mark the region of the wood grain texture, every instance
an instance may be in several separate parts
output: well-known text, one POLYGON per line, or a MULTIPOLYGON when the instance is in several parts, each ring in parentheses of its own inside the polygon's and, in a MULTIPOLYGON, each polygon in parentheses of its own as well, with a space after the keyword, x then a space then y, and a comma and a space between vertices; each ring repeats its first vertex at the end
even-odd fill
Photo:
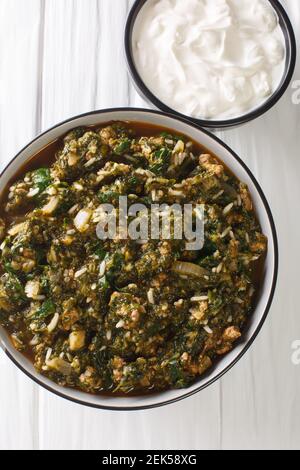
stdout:
MULTIPOLYGON (((291 343, 300 337, 300 313, 296 300, 299 267, 298 233, 300 224, 297 218, 300 195, 300 161, 299 157, 300 107, 292 104, 292 91, 291 87, 278 105, 265 116, 244 127, 219 134, 245 161, 261 183, 273 209, 279 236, 281 259, 279 284, 269 318, 250 352, 222 380, 190 399, 168 407, 146 412, 116 413, 93 410, 70 403, 54 396, 35 385, 13 366, 0 351, 0 420, 0 449, 179 449, 300 448, 300 368, 291 364, 291 343)), ((132 0, 0 0, 0 163, 1 169, 26 142, 43 130, 59 121, 85 111, 114 106, 147 106, 135 91, 127 74, 123 52, 123 32, 126 15, 132 0)), ((290 14, 298 38, 300 33, 300 1, 286 0, 283 3, 290 14)), ((300 65, 294 77, 300 79, 300 65)))

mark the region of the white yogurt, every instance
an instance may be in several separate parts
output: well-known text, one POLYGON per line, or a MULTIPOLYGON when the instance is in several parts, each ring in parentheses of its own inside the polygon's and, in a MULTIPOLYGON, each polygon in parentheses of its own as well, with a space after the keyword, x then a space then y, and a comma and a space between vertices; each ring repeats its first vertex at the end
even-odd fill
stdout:
POLYGON ((136 20, 133 32, 133 54, 138 73, 150 91, 165 104, 176 111, 192 117, 218 120, 237 117, 261 105, 277 88, 283 75, 286 54, 284 37, 275 11, 267 0, 147 0, 136 20))

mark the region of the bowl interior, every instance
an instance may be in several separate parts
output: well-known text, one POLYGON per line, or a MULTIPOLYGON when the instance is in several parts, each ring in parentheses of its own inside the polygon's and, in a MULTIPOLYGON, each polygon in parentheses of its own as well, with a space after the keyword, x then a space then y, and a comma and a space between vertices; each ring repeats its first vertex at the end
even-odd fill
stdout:
POLYGON ((271 213, 262 191, 252 175, 245 165, 227 146, 207 132, 188 122, 172 116, 153 111, 121 108, 121 109, 99 111, 74 118, 56 126, 35 139, 16 156, 0 176, 0 187, 4 188, 14 176, 19 168, 33 155, 54 140, 60 137, 75 127, 99 124, 114 120, 136 121, 148 123, 173 129, 178 133, 186 134, 203 145, 210 151, 216 154, 239 179, 248 184, 262 229, 269 241, 263 284, 259 293, 255 310, 241 341, 230 353, 219 361, 212 370, 190 387, 186 389, 169 391, 162 393, 137 397, 128 397, 96 396, 72 389, 62 388, 36 372, 31 362, 20 353, 15 350, 4 329, 0 327, 0 342, 8 355, 15 363, 21 369, 35 381, 49 390, 65 398, 87 405, 101 408, 116 409, 141 409, 163 405, 186 397, 204 388, 216 380, 235 364, 248 348, 258 333, 268 313, 274 292, 277 275, 277 243, 276 234, 271 213))
POLYGON ((275 105, 285 92, 291 80, 295 68, 296 60, 296 43, 295 36, 291 22, 284 8, 278 0, 268 0, 277 14, 279 19, 279 23, 282 30, 285 42, 286 53, 284 71, 280 82, 277 88, 269 98, 256 108, 249 111, 237 117, 219 120, 199 119, 184 115, 171 108, 157 98, 145 84, 140 76, 135 64, 132 43, 133 33, 135 22, 142 8, 147 0, 136 0, 129 14, 125 31, 125 51, 129 71, 132 77, 137 90, 147 102, 156 108, 168 113, 185 118, 203 127, 217 129, 224 129, 238 126, 257 118, 266 112, 275 105))

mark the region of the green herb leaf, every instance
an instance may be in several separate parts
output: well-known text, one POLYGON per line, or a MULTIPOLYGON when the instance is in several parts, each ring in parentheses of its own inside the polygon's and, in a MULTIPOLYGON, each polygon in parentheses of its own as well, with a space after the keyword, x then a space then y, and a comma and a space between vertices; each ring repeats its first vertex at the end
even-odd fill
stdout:
POLYGON ((51 177, 49 168, 41 168, 35 171, 34 171, 32 179, 33 179, 34 186, 38 188, 40 193, 44 191, 51 183, 51 177))
POLYGON ((177 141, 180 140, 184 141, 186 140, 184 136, 179 135, 171 134, 167 132, 164 132, 160 133, 160 136, 166 139, 177 141))
POLYGON ((4 268, 7 273, 15 275, 15 270, 14 270, 9 262, 5 262, 3 266, 4 266, 4 268))
POLYGON ((95 250, 95 253, 96 257, 97 255, 101 262, 102 261, 104 260, 106 255, 106 251, 104 250, 102 246, 98 246, 95 250))
POLYGON ((119 144, 114 147, 114 153, 118 155, 121 155, 127 151, 131 146, 131 141, 127 138, 126 138, 119 143, 119 144))
POLYGON ((13 272, 9 272, 9 277, 7 281, 7 286, 10 292, 10 294, 13 300, 18 302, 27 300, 23 286, 18 278, 13 272))
POLYGON ((154 152, 152 160, 152 164, 149 167, 150 171, 159 176, 165 172, 169 166, 170 162, 170 158, 171 152, 168 148, 163 148, 159 150, 154 152))
POLYGON ((54 303, 51 299, 47 299, 37 311, 36 313, 35 311, 34 318, 37 319, 44 319, 51 315, 55 315, 54 314, 56 311, 56 307, 54 303))
POLYGON ((100 203, 104 204, 106 203, 110 203, 117 199, 120 195, 120 194, 114 191, 110 190, 107 191, 102 193, 100 192, 98 195, 98 196, 100 203))

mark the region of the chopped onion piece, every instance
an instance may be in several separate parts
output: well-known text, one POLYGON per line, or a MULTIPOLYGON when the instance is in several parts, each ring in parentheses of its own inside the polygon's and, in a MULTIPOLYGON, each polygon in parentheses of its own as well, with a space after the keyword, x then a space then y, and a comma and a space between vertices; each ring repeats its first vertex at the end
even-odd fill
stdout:
POLYGON ((59 203, 59 198, 57 197, 52 197, 49 201, 42 209, 42 211, 45 215, 49 215, 53 213, 56 209, 59 203))
POLYGON ((59 314, 57 313, 55 313, 51 321, 47 327, 48 334, 49 333, 50 333, 54 331, 58 324, 59 320, 59 314))
POLYGON ((203 278, 204 276, 209 274, 207 270, 193 263, 177 261, 173 265, 172 270, 176 273, 180 275, 194 276, 199 278, 203 278))
POLYGON ((40 288, 40 285, 38 281, 37 281, 31 280, 33 281, 28 281, 25 287, 25 292, 27 297, 30 298, 34 299, 38 296, 40 288))
POLYGON ((14 236, 21 232, 25 226, 25 223, 21 223, 19 224, 18 224, 12 227, 8 232, 9 235, 14 236))
POLYGON ((89 209, 83 209, 79 211, 74 220, 74 224, 78 231, 83 232, 87 230, 89 222, 92 216, 92 211, 89 209))

